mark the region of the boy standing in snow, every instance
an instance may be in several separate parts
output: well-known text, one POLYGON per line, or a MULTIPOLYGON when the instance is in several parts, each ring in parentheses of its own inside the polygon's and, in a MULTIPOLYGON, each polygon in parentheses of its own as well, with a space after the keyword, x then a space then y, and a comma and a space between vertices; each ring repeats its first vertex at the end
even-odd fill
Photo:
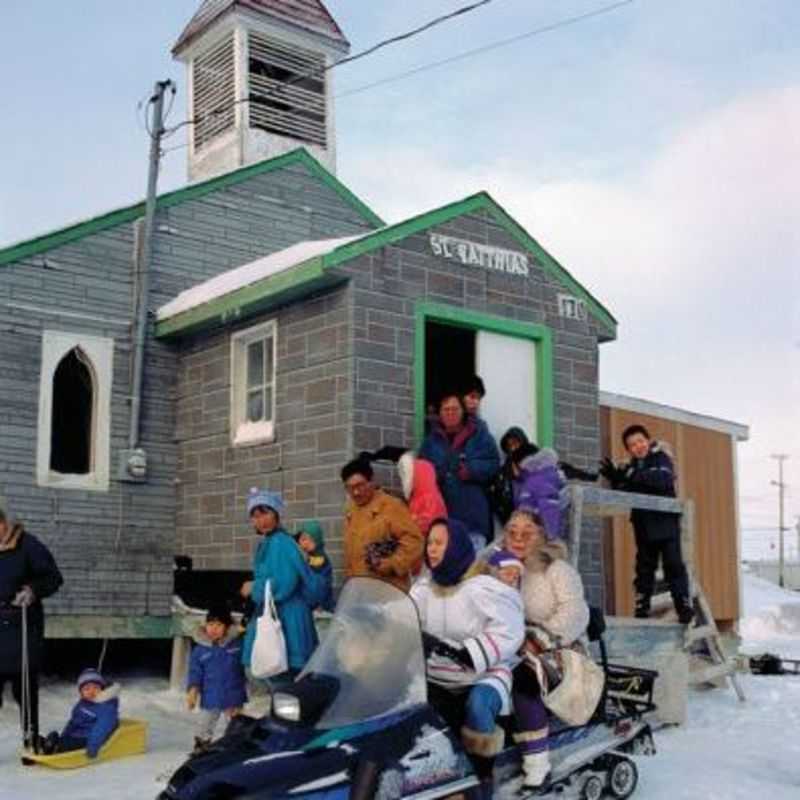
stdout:
POLYGON ((53 731, 45 738, 42 749, 45 754, 61 753, 85 748, 90 759, 97 757, 99 751, 119 725, 119 687, 113 684, 109 685, 97 670, 89 668, 82 671, 77 683, 80 700, 73 708, 69 721, 61 733, 53 731))
MULTIPOLYGON (((660 557, 680 624, 689 624, 694 616, 690 595, 688 575, 681 551, 680 517, 674 513, 634 509, 631 514, 636 544, 635 586, 636 592, 635 616, 642 619, 649 616, 657 566, 660 557)), ((674 464, 665 444, 651 439, 647 430, 643 425, 635 424, 623 430, 622 441, 631 458, 626 464, 616 466, 607 458, 601 464, 600 473, 608 479, 613 489, 669 497, 676 497, 674 464)))
POLYGON ((223 606, 208 610, 205 624, 199 627, 194 637, 195 643, 191 654, 187 683, 187 707, 192 711, 199 703, 200 711, 194 743, 194 754, 204 752, 211 743, 216 725, 223 713, 229 720, 237 715, 246 701, 245 676, 241 661, 242 640, 240 631, 235 627, 229 610, 223 606))

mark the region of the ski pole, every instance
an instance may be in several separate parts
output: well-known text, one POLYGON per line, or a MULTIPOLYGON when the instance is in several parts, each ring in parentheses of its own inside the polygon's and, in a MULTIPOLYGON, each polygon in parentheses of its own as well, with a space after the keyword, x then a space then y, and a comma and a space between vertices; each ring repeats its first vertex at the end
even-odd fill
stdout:
POLYGON ((32 738, 30 682, 28 642, 27 606, 23 604, 21 608, 22 622, 21 687, 21 716, 23 740, 23 748, 33 745, 32 738))

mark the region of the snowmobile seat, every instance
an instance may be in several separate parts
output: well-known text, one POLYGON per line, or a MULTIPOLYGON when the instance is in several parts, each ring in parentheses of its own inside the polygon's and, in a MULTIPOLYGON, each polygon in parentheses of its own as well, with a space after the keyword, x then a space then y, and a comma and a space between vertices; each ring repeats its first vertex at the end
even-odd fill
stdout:
POLYGON ((127 718, 123 718, 114 732, 93 760, 89 758, 85 749, 70 751, 48 755, 38 754, 25 750, 21 757, 23 765, 39 765, 55 769, 65 770, 80 768, 94 764, 146 752, 147 746, 148 725, 145 721, 127 718))

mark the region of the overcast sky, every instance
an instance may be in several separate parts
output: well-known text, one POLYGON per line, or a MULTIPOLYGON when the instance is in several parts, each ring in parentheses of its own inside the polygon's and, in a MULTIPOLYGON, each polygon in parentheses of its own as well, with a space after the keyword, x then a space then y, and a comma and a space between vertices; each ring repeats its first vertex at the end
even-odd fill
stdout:
MULTIPOLYGON (((619 319, 619 340, 601 348, 601 387, 750 425, 751 440, 739 446, 741 515, 747 553, 766 551, 777 539, 777 466, 769 454, 788 452, 786 521, 793 528, 800 513, 800 43, 800 4, 794 0, 637 0, 604 14, 372 89, 348 94, 375 81, 601 8, 604 0, 497 0, 475 12, 336 72, 339 177, 390 222, 486 188, 619 319)), ((145 186, 148 143, 136 107, 157 78, 172 77, 180 87, 171 122, 186 115, 183 69, 170 61, 169 48, 201 0, 142 0, 131 2, 29 0, 0 5, 0 72, 3 76, 2 177, 0 184, 0 246, 141 198, 145 186)), ((466 0, 406 0, 398 2, 329 0, 328 6, 358 50, 464 4, 466 0)), ((185 182, 185 148, 166 154, 160 189, 176 188, 185 182)), ((791 532, 790 553, 797 550, 797 535, 791 532)))

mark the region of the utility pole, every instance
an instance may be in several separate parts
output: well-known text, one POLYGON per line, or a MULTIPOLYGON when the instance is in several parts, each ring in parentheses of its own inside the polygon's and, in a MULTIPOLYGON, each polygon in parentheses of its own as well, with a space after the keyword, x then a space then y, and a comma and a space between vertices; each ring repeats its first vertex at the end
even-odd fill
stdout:
POLYGON ((161 153, 161 142, 164 131, 164 97, 168 90, 176 91, 172 80, 157 81, 148 104, 153 106, 152 123, 150 134, 149 168, 143 233, 138 273, 138 298, 136 319, 134 359, 132 374, 131 409, 128 444, 129 450, 123 454, 123 470, 127 475, 127 479, 141 480, 145 478, 147 469, 145 452, 139 449, 141 406, 145 348, 148 326, 149 273, 152 254, 153 229, 157 197, 157 185, 161 153))
POLYGON ((779 557, 778 582, 780 587, 784 587, 784 533, 787 529, 784 525, 784 493, 785 485, 783 481, 783 462, 790 457, 786 454, 772 454, 770 457, 778 461, 779 469, 779 477, 778 481, 771 481, 771 484, 777 486, 779 490, 779 557))

